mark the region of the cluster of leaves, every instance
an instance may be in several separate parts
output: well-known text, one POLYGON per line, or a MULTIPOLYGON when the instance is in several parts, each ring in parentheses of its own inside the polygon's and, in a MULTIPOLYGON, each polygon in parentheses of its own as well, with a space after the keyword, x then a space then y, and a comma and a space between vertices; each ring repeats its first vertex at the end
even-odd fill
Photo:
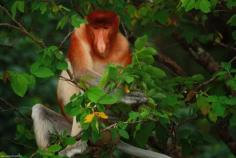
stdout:
MULTIPOLYGON (((34 156, 38 154, 44 157, 56 157, 58 151, 69 145, 75 143, 75 139, 63 133, 52 140, 53 144, 46 150, 39 150, 35 153, 36 148, 33 144, 32 125, 24 120, 19 121, 23 114, 30 114, 30 108, 35 101, 45 102, 38 98, 44 94, 48 95, 52 93, 51 87, 55 85, 52 78, 59 74, 61 70, 68 69, 63 53, 65 49, 59 45, 69 31, 86 21, 82 18, 94 9, 111 9, 120 15, 121 31, 131 39, 132 53, 132 64, 124 68, 112 65, 108 66, 97 86, 88 88, 85 93, 73 96, 70 102, 65 111, 72 116, 76 116, 83 128, 82 139, 95 142, 101 139, 103 131, 110 131, 113 139, 120 137, 133 144, 144 148, 146 144, 152 145, 149 141, 150 137, 155 138, 159 150, 168 154, 180 148, 180 153, 185 157, 193 156, 201 158, 216 157, 234 157, 224 143, 215 136, 214 128, 220 120, 225 119, 229 121, 229 131, 235 134, 236 126, 236 115, 235 111, 236 99, 231 95, 236 89, 236 70, 232 62, 222 64, 220 70, 213 75, 215 82, 207 85, 196 92, 194 88, 201 84, 209 74, 196 74, 196 71, 190 72, 193 76, 186 77, 174 76, 162 68, 156 66, 155 57, 157 52, 155 48, 156 41, 167 39, 168 47, 174 34, 182 39, 181 43, 185 42, 190 45, 195 42, 199 42, 211 51, 220 45, 230 44, 225 49, 221 48, 214 53, 221 61, 226 60, 227 53, 236 40, 236 14, 233 14, 236 4, 235 0, 182 0, 178 1, 166 0, 139 1, 111 0, 90 0, 86 1, 82 0, 67 2, 48 1, 32 2, 21 0, 3 1, 5 7, 9 9, 12 18, 21 22, 35 34, 29 32, 29 38, 13 32, 0 32, 0 40, 3 44, 16 46, 12 49, 1 49, 7 51, 10 57, 0 54, 0 78, 4 83, 0 88, 7 88, 0 92, 1 97, 10 93, 10 100, 19 107, 20 115, 16 115, 13 121, 17 125, 16 132, 16 140, 22 144, 27 144, 33 148, 27 148, 25 155, 34 156), (119 102, 125 94, 138 90, 142 91, 148 98, 148 103, 138 106, 129 106, 119 102), (46 42, 45 47, 34 47, 30 38, 38 41, 41 37, 46 42), (15 94, 24 98, 20 99, 11 94, 10 86, 15 94), (35 90, 40 88, 44 89, 36 94, 35 90), (44 87, 40 81, 48 82, 44 87), (115 120, 110 119, 110 115, 115 116, 115 120), (106 109, 110 110, 109 116, 106 109), (138 38, 135 42, 132 38, 138 38), (38 52, 37 56, 33 52, 38 52), (47 81, 51 78, 52 82, 47 81)), ((184 50, 178 51, 178 47, 173 47, 169 55, 177 54, 176 60, 181 64, 184 50)), ((182 65, 187 71, 191 67, 199 67, 190 60, 183 62, 190 65, 182 65)), ((6 22, 13 23, 9 17, 1 16, 0 20, 6 22)), ((12 151, 21 152, 20 148, 12 151)))

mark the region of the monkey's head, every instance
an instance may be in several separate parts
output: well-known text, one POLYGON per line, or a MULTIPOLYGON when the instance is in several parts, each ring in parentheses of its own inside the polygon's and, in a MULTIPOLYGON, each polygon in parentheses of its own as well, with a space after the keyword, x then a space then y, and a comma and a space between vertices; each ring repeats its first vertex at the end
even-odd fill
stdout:
POLYGON ((116 13, 109 11, 96 11, 91 13, 85 18, 87 18, 88 24, 86 25, 87 31, 90 41, 90 42, 92 45, 93 51, 99 55, 101 57, 105 58, 108 54, 113 42, 113 41, 117 34, 119 25, 119 19, 116 13))

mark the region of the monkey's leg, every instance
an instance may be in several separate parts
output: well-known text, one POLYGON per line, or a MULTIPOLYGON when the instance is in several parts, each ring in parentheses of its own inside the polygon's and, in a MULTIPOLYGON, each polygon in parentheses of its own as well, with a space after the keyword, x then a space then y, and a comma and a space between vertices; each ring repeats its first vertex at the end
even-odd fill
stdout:
POLYGON ((32 114, 31 116, 33 120, 34 130, 36 138, 36 142, 39 148, 45 148, 50 145, 49 143, 50 133, 60 133, 64 131, 67 131, 69 134, 71 130, 71 123, 70 123, 61 115, 46 107, 41 104, 37 104, 32 107, 32 114))
MULTIPOLYGON (((57 113, 41 104, 37 104, 32 107, 32 117, 34 126, 34 130, 38 147, 45 148, 50 145, 49 143, 50 133, 60 133, 66 131, 68 132, 68 134, 71 132, 72 124, 67 121, 61 114, 57 113)), ((86 151, 87 147, 87 143, 83 141, 79 140, 75 144, 71 145, 69 145, 63 150, 58 153, 61 155, 65 155, 69 157, 71 157, 76 154, 80 154, 86 151)), ((80 131, 75 130, 77 131, 74 133, 80 133, 81 129, 77 129, 80 131)), ((79 123, 75 124, 79 126, 79 123)))

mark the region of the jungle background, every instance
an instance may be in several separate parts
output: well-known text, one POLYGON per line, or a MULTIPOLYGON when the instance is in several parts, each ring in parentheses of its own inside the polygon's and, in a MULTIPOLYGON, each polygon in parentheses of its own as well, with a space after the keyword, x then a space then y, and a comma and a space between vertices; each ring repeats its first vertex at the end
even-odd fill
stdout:
MULTIPOLYGON (((115 133, 121 136, 122 140, 139 147, 156 151, 175 157, 213 158, 236 158, 236 43, 236 0, 230 0, 57 0, 28 1, 18 0, 1 0, 0 5, 0 157, 7 155, 15 155, 19 154, 24 157, 56 157, 57 151, 64 147, 59 140, 48 150, 38 150, 35 141, 31 116, 31 109, 34 104, 41 103, 46 105, 55 111, 59 111, 56 100, 56 85, 61 70, 66 69, 64 58, 68 47, 69 37, 74 28, 85 22, 85 16, 92 11, 101 9, 115 11, 120 16, 120 30, 129 40, 133 55, 133 64, 127 70, 121 82, 132 90, 132 86, 142 90, 149 97, 149 103, 134 108, 121 105, 119 109, 120 119, 115 133)), ((115 149, 111 152, 113 157, 130 157, 115 149)), ((101 128, 86 131, 94 138, 101 128)), ((73 143, 73 139, 68 136, 66 144, 73 143)), ((110 81, 118 79, 111 74, 110 81)), ((100 120, 94 119, 91 126, 100 120)), ((92 102, 96 102, 92 98, 88 98, 92 102)), ((110 70, 117 69, 111 66, 110 70)), ((73 115, 82 115, 78 112, 73 115)))

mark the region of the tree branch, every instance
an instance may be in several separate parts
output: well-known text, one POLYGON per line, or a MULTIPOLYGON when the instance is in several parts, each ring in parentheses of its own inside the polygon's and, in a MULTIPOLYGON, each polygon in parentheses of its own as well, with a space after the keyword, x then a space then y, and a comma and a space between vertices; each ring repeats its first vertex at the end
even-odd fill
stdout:
POLYGON ((174 33, 173 36, 176 41, 185 49, 193 56, 196 61, 200 64, 208 71, 212 73, 213 73, 219 70, 220 66, 211 55, 211 54, 204 49, 200 44, 196 42, 192 42, 192 44, 188 44, 184 41, 181 38, 178 33, 174 33))
POLYGON ((39 46, 43 48, 45 47, 45 46, 44 42, 36 37, 31 33, 28 31, 27 30, 21 23, 14 19, 7 9, 4 6, 0 5, 0 10, 1 10, 14 22, 17 26, 12 25, 7 23, 2 23, 2 26, 7 26, 15 29, 21 32, 27 36, 35 43, 39 46))
POLYGON ((186 73, 181 66, 180 66, 173 60, 169 57, 163 53, 158 53, 157 56, 157 60, 161 63, 169 68, 171 69, 169 70, 171 70, 178 75, 185 76, 186 74, 186 73))

